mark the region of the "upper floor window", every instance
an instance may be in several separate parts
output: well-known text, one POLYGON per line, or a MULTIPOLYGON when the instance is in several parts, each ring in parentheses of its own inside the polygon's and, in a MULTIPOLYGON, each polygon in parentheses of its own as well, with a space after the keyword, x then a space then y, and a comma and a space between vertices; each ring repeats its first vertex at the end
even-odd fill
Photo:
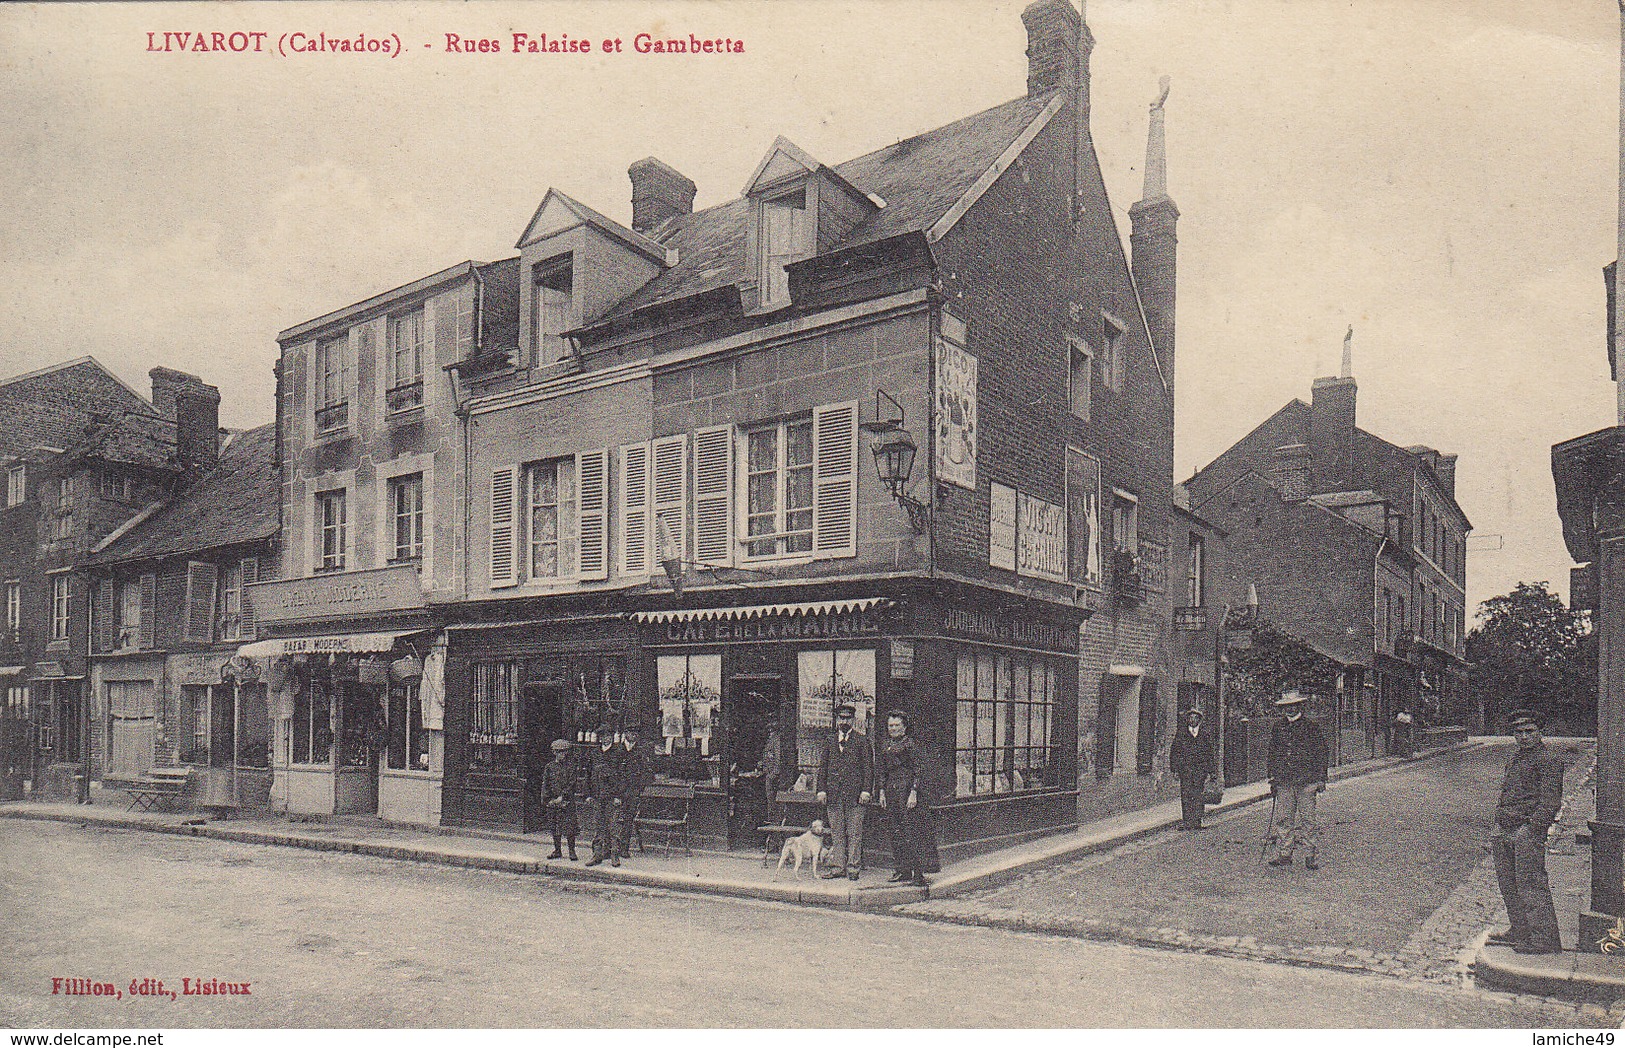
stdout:
POLYGON ((1122 325, 1110 317, 1104 317, 1103 321, 1102 342, 1103 346, 1102 365, 1105 383, 1112 391, 1121 390, 1126 370, 1124 329, 1122 325))
POLYGON ((142 622, 142 603, 141 584, 139 580, 129 580, 121 583, 117 625, 116 649, 138 648, 142 622))
POLYGON ((317 493, 315 501, 316 513, 316 524, 319 534, 319 571, 336 571, 345 569, 348 532, 346 490, 336 490, 317 493))
POLYGON ((1134 497, 1123 492, 1114 492, 1113 505, 1113 534, 1114 548, 1119 552, 1138 553, 1138 534, 1137 530, 1138 502, 1134 497))
POLYGON ((65 574, 52 575, 52 600, 51 641, 66 641, 69 637, 71 626, 71 575, 65 574))
POLYGON ((63 540, 73 535, 73 519, 75 480, 74 476, 65 476, 59 481, 54 516, 51 524, 52 540, 63 540))
POLYGON ((1071 413, 1086 422, 1090 419, 1093 379, 1093 354, 1087 344, 1074 338, 1070 343, 1069 401, 1071 413))
POLYGON ((5 584, 5 622, 7 630, 14 634, 20 629, 21 617, 21 580, 8 580, 5 584))
POLYGON ((747 556, 755 558, 813 552, 813 424, 811 416, 804 417, 749 431, 745 436, 747 497, 745 547, 747 556))
POLYGON ((563 333, 571 328, 573 281, 571 264, 565 263, 537 267, 533 288, 531 318, 532 360, 538 366, 545 366, 556 362, 570 355, 568 342, 563 333))
POLYGON ((423 541, 423 474, 415 473, 392 478, 388 482, 388 497, 393 529, 392 561, 415 561, 422 557, 423 541))
POLYGON ((9 467, 7 471, 7 499, 6 503, 8 507, 21 504, 26 499, 26 467, 20 464, 9 467))
POLYGON ((565 457, 532 464, 528 472, 529 573, 531 578, 541 579, 575 576, 578 533, 575 457, 565 457))
POLYGON ((763 303, 783 304, 789 300, 789 279, 784 265, 810 256, 813 252, 813 225, 804 187, 763 200, 760 230, 760 263, 759 284, 763 303))
POLYGON ((406 411, 420 406, 423 402, 423 375, 425 342, 424 311, 420 309, 389 318, 387 334, 388 356, 388 376, 387 407, 390 412, 406 411))
POLYGON ((316 345, 315 358, 315 427, 317 435, 344 430, 348 425, 348 406, 351 384, 348 338, 342 335, 337 337, 319 340, 316 345))
POLYGON ((103 470, 100 476, 100 492, 103 499, 122 501, 127 501, 131 498, 132 490, 132 482, 130 477, 113 470, 103 470))
POLYGON ((1189 539, 1187 574, 1187 606, 1200 607, 1205 603, 1205 546, 1203 536, 1191 532, 1189 539))
POLYGON ((255 634, 255 621, 243 588, 257 581, 258 558, 245 558, 227 564, 222 568, 220 578, 220 594, 216 635, 222 640, 251 639, 255 634))

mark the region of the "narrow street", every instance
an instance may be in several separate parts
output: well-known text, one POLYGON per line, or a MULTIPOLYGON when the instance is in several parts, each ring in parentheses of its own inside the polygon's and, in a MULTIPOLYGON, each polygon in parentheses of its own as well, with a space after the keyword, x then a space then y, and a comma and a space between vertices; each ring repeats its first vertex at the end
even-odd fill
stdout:
MULTIPOLYGON (((958 898, 933 900, 902 908, 913 916, 1070 932, 1094 937, 1360 969, 1447 983, 1461 982, 1460 952, 1499 916, 1500 898, 1485 847, 1510 742, 1445 754, 1384 772, 1333 783, 1320 798, 1320 869, 1310 873, 1299 856, 1290 870, 1268 867, 1261 844, 1268 833, 1270 806, 1267 801, 1208 821, 1209 828, 1195 834, 1170 830, 1091 857, 1031 871, 1010 884, 958 898)), ((1564 753, 1570 765, 1566 788, 1577 785, 1576 754, 1564 753)), ((1561 929, 1570 949, 1575 928, 1561 929)))
POLYGON ((308 1027, 536 1026, 911 1027, 1302 1026, 1306 1020, 1332 1027, 1504 1027, 1596 1025, 1607 1021, 1560 1004, 1299 967, 875 915, 562 884, 541 878, 117 830, 7 820, 0 824, 0 918, 9 936, 0 964, 0 1023, 10 1026, 308 1027), (249 995, 167 996, 185 978, 249 984, 249 995), (52 994, 54 977, 114 985, 123 998, 52 994), (132 996, 130 986, 144 979, 163 980, 165 996, 132 996), (864 973, 835 999, 831 972, 864 973))

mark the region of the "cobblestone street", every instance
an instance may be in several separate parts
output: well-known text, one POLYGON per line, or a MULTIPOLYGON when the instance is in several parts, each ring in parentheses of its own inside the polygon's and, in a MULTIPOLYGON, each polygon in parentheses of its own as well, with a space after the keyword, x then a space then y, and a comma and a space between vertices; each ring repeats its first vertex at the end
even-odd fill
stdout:
MULTIPOLYGON (((954 899, 933 900, 899 908, 910 916, 1024 929, 1044 929, 1096 938, 1391 975, 1459 986, 1466 978, 1464 951, 1493 923, 1504 920, 1492 866, 1484 847, 1509 743, 1471 748, 1369 776, 1334 783, 1321 798, 1321 870, 1310 873, 1299 859, 1291 869, 1274 869, 1261 860, 1271 812, 1267 801, 1210 821, 1210 828, 1195 834, 1166 831, 1095 856, 1030 872, 1011 883, 954 899)), ((1566 790, 1577 788, 1590 758, 1556 741, 1569 763, 1566 790)), ((1573 826, 1554 834, 1554 847, 1573 847, 1573 826)), ((1555 891, 1583 891, 1584 885, 1553 883, 1555 891)), ((1572 949, 1574 928, 1564 928, 1565 943, 1572 949)))

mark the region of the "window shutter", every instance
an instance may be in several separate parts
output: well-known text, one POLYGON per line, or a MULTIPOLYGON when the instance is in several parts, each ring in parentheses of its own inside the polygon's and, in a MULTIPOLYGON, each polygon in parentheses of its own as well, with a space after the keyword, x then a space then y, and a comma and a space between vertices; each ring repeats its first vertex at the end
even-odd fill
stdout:
POLYGON ((606 579, 608 575, 608 520, 609 454, 607 448, 577 453, 578 529, 578 572, 581 579, 606 579))
POLYGON ((212 625, 217 583, 217 568, 211 564, 196 562, 188 562, 185 614, 183 626, 183 640, 204 643, 212 642, 212 625))
POLYGON ((657 550, 660 560, 674 555, 678 559, 685 559, 687 549, 685 523, 687 456, 687 434, 679 434, 655 440, 653 444, 653 514, 658 533, 662 539, 669 538, 670 548, 657 550))
POLYGON ((732 495, 734 430, 731 425, 696 431, 694 472, 695 504, 694 516, 696 561, 710 565, 731 565, 733 556, 733 518, 732 495))
POLYGON ((253 639, 256 635, 256 617, 247 588, 258 581, 258 565, 257 558, 243 558, 240 563, 240 576, 242 589, 239 598, 239 629, 238 634, 241 639, 253 639))
POLYGON ((148 573, 140 578, 140 599, 141 605, 138 646, 143 649, 149 649, 155 647, 156 589, 156 576, 148 573))
POLYGON ((490 578, 492 589, 516 585, 518 581, 516 545, 516 508, 519 466, 508 466, 492 471, 490 511, 490 578))
POLYGON ((112 580, 104 578, 98 582, 93 609, 95 620, 95 628, 94 633, 96 650, 104 652, 113 650, 115 646, 117 625, 116 618, 117 614, 114 595, 116 587, 112 580))
POLYGON ((651 571, 649 482, 650 448, 647 443, 623 445, 620 450, 621 472, 620 498, 621 558, 621 574, 630 576, 646 575, 651 571))
POLYGON ((857 429, 858 407, 856 402, 816 407, 813 413, 814 461, 814 556, 821 559, 855 556, 857 472, 858 461, 857 429))

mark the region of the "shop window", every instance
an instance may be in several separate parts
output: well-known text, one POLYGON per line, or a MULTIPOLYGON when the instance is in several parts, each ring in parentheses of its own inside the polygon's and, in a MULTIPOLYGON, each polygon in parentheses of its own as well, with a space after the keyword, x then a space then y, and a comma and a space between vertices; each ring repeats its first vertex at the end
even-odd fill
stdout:
POLYGON ((152 681, 112 681, 105 684, 109 723, 107 773, 114 777, 134 777, 142 775, 152 767, 156 726, 155 689, 152 681))
POLYGON ((669 759, 661 761, 663 773, 674 779, 690 781, 708 781, 713 778, 708 762, 714 761, 718 748, 716 731, 721 725, 721 656, 714 654, 700 655, 661 655, 656 660, 657 686, 660 707, 662 748, 669 759))
POLYGON ((475 770, 509 770, 518 766, 518 683, 520 664, 513 661, 477 662, 473 668, 473 687, 470 706, 469 767, 475 770))
POLYGON ((332 719, 332 697, 328 682, 313 678, 295 697, 292 725, 292 763, 300 765, 324 765, 331 763, 333 744, 332 719))
POLYGON ((746 554, 753 559, 813 552, 813 423, 811 415, 749 431, 746 435, 746 554))
POLYGON ((183 685, 181 689, 180 713, 181 717, 180 731, 177 740, 179 762, 183 764, 209 765, 210 715, 209 687, 205 685, 183 685))
POLYGON ((1049 660, 984 652, 961 654, 957 661, 956 718, 956 796, 964 797, 1011 793, 1054 785, 1054 757, 1051 741, 1059 671, 1049 660))
POLYGON ((797 750, 798 780, 796 789, 816 790, 824 786, 816 781, 824 747, 834 728, 834 709, 840 703, 851 703, 857 709, 855 728, 873 736, 876 688, 875 651, 871 649, 802 651, 798 653, 797 750))
POLYGON ((387 717, 388 727, 387 766, 392 770, 429 771, 429 752, 428 735, 423 727, 418 685, 410 683, 392 684, 389 695, 387 717))

